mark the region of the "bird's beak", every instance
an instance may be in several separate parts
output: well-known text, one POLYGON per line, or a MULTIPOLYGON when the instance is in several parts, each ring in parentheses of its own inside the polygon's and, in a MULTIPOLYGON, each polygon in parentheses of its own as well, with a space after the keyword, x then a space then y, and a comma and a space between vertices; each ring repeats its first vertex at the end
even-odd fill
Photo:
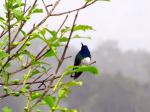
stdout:
POLYGON ((84 46, 84 45, 81 41, 81 45, 84 46))

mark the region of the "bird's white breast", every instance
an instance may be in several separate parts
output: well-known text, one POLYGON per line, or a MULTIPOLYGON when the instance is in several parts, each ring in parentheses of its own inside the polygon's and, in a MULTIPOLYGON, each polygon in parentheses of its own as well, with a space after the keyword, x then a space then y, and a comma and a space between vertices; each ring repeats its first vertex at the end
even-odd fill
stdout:
POLYGON ((83 59, 82 58, 81 65, 89 65, 91 61, 91 58, 89 57, 87 57, 83 59))

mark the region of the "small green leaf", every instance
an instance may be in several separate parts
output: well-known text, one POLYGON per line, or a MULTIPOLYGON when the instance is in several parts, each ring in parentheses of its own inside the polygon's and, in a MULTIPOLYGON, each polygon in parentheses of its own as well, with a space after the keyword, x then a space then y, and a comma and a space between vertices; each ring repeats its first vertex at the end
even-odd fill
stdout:
POLYGON ((0 59, 5 58, 9 56, 10 55, 2 50, 0 50, 0 59))
POLYGON ((16 0, 17 3, 20 7, 22 3, 22 0, 16 0))
POLYGON ((15 92, 14 95, 15 96, 17 97, 20 96, 20 92, 15 92))
POLYGON ((43 9, 40 9, 37 8, 33 9, 32 13, 43 13, 43 9))
POLYGON ((61 100, 61 98, 65 98, 66 97, 66 93, 65 95, 66 91, 63 89, 62 89, 58 91, 58 96, 61 100))
POLYGON ((31 96, 32 100, 34 100, 38 98, 42 95, 40 92, 33 92, 31 96))
POLYGON ((94 0, 92 0, 85 0, 85 2, 90 2, 94 0))
POLYGON ((23 19, 23 12, 21 10, 17 9, 15 9, 14 11, 13 9, 13 14, 16 19, 20 21, 21 20, 23 19))
POLYGON ((64 86, 69 86, 67 87, 76 86, 82 86, 83 84, 83 82, 82 81, 76 82, 78 81, 72 81, 65 83, 64 86))
POLYGON ((54 52, 52 50, 48 50, 46 54, 45 53, 44 58, 54 56, 54 52))
POLYGON ((31 77, 40 73, 40 71, 36 69, 35 68, 32 72, 31 76, 29 77, 31 77))
POLYGON ((22 87, 21 90, 22 93, 25 93, 29 90, 25 87, 22 87))
POLYGON ((3 17, 0 17, 0 22, 1 22, 5 21, 3 17))
POLYGON ((62 42, 67 42, 68 40, 68 38, 66 37, 63 37, 59 38, 59 41, 62 42))
POLYGON ((8 91, 8 87, 6 86, 3 87, 4 91, 8 91))
POLYGON ((25 31, 21 30, 21 32, 25 38, 27 35, 25 31))
POLYGON ((82 31, 91 30, 95 30, 91 27, 93 26, 85 25, 75 25, 74 27, 74 31, 82 31))
POLYGON ((88 66, 82 65, 84 66, 72 66, 68 67, 68 69, 63 73, 66 75, 72 74, 76 72, 89 72, 95 75, 99 75, 97 74, 99 73, 97 68, 93 66, 88 66))
POLYGON ((19 84, 20 80, 19 79, 15 79, 11 82, 14 84, 19 84))
POLYGON ((70 92, 69 87, 65 86, 63 88, 58 91, 58 95, 59 99, 65 98, 68 97, 69 93, 71 93, 71 90, 70 92))
POLYGON ((12 109, 10 107, 6 106, 2 108, 2 112, 12 112, 12 109))
POLYGON ((71 28, 66 26, 65 28, 61 29, 61 33, 63 34, 71 30, 71 28))
POLYGON ((12 9, 16 9, 20 7, 26 5, 23 3, 20 4, 18 1, 18 4, 14 4, 12 7, 12 9))
POLYGON ((45 98, 43 99, 46 103, 46 104, 50 105, 48 106, 52 108, 55 104, 56 98, 49 95, 45 96, 47 97, 43 97, 45 98))
POLYGON ((45 28, 52 36, 53 37, 57 37, 57 32, 53 30, 54 31, 52 31, 47 28, 45 28))
POLYGON ((78 35, 76 35, 71 38, 83 38, 90 39, 91 41, 91 37, 85 37, 78 35))

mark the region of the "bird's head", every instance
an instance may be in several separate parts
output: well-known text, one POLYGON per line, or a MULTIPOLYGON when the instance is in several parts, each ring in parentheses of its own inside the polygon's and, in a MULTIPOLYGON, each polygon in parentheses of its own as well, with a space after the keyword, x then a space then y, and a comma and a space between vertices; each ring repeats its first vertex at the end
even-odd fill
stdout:
POLYGON ((81 46, 82 44, 81 49, 87 49, 88 48, 86 44, 85 46, 81 41, 81 46))

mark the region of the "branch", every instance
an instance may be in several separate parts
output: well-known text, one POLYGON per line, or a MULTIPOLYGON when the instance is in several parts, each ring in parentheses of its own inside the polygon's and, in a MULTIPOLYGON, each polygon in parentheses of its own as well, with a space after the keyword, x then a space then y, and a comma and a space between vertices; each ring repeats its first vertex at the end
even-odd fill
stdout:
POLYGON ((44 0, 42 0, 44 6, 47 13, 48 15, 49 13, 49 12, 45 3, 44 0))
POLYGON ((8 21, 7 19, 8 25, 8 36, 9 40, 8 41, 8 52, 10 55, 11 43, 11 27, 10 23, 11 19, 10 21, 11 13, 9 7, 9 5, 7 10, 8 12, 7 11, 8 15, 7 13, 8 21))
POLYGON ((57 31, 57 35, 58 33, 61 29, 67 20, 68 19, 68 15, 67 15, 61 25, 57 31))
POLYGON ((59 13, 56 13, 50 15, 52 16, 59 16, 72 13, 76 11, 81 10, 97 2, 97 0, 95 0, 92 2, 87 4, 86 2, 83 6, 82 6, 78 8, 72 10, 59 13))
POLYGON ((67 43, 64 49, 63 53, 61 57, 61 61, 59 62, 55 72, 56 75, 58 73, 59 69, 61 66, 64 60, 65 55, 67 51, 68 47, 69 44, 72 36, 74 27, 79 13, 79 10, 77 10, 77 12, 75 16, 71 30, 67 43))
MULTIPOLYGON (((23 27, 25 25, 26 21, 22 21, 17 31, 17 32, 14 37, 12 41, 13 43, 17 37, 19 33, 23 27)), ((33 7, 30 6, 29 5, 29 8, 25 11, 26 1, 26 0, 25 1, 24 11, 23 9, 24 13, 25 16, 25 14, 30 8, 30 7, 31 7, 31 10, 29 12, 27 15, 28 16, 31 14, 32 10, 35 6, 37 2, 37 0, 35 0, 32 6, 33 7)))
MULTIPOLYGON (((48 76, 48 78, 42 80, 38 81, 36 81, 26 82, 26 84, 32 85, 32 84, 45 83, 50 81, 56 79, 60 78, 60 76, 58 76, 54 78, 49 79, 47 79, 52 75, 48 76)), ((23 82, 21 82, 17 84, 15 83, 11 83, 7 84, 8 86, 14 86, 19 85, 23 85, 23 82)), ((7 85, 5 83, 0 83, 0 85, 4 86, 5 85, 7 85)))

